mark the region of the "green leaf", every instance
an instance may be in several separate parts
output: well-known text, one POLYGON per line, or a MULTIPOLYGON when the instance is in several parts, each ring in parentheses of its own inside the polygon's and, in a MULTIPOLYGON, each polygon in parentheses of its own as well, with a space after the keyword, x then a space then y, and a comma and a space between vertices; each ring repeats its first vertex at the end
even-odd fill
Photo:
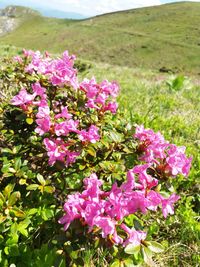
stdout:
POLYGON ((15 161, 14 166, 15 170, 19 170, 21 168, 22 162, 20 157, 18 158, 16 158, 15 161))
POLYGON ((41 174, 37 174, 37 179, 40 184, 44 186, 45 186, 46 182, 41 174))
POLYGON ((152 253, 150 249, 145 246, 142 246, 142 252, 143 258, 146 264, 151 265, 149 266, 154 266, 152 258, 152 253))
POLYGON ((5 163, 1 169, 2 172, 4 173, 8 173, 9 171, 9 169, 11 165, 10 163, 6 163, 6 165, 5 163))
POLYGON ((137 256, 140 251, 140 247, 141 249, 140 245, 135 246, 134 244, 128 244, 125 249, 124 248, 125 253, 137 256))
POLYGON ((125 259, 123 262, 125 267, 134 267, 135 266, 132 259, 128 258, 129 259, 125 259))
POLYGON ((32 184, 28 186, 25 188, 28 190, 34 190, 38 189, 39 185, 37 184, 32 184))
POLYGON ((156 253, 160 253, 164 251, 165 250, 163 246, 159 243, 155 241, 148 241, 148 248, 152 251, 156 253))
POLYGON ((42 217, 45 221, 51 219, 54 215, 54 214, 53 210, 49 209, 44 209, 41 213, 42 217))
POLYGON ((31 209, 26 212, 26 213, 28 216, 36 214, 38 211, 38 209, 34 208, 31 209))
POLYGON ((112 131, 109 132, 109 133, 111 140, 115 142, 115 143, 119 143, 123 141, 123 137, 122 134, 112 131))
POLYGON ((4 253, 7 255, 9 255, 9 247, 5 247, 4 249, 4 253))
POLYGON ((27 125, 28 124, 30 125, 33 124, 34 120, 31 118, 26 118, 27 125))
POLYGON ((5 198, 1 192, 0 193, 0 202, 1 200, 3 204, 5 202, 5 198))
POLYGON ((13 207, 11 211, 13 213, 14 213, 15 216, 20 218, 24 218, 26 214, 20 209, 16 207, 13 207))
POLYGON ((31 222, 29 219, 25 219, 25 220, 19 223, 17 229, 21 234, 27 237, 28 235, 28 231, 26 229, 31 222))
POLYGON ((45 186, 44 188, 44 192, 51 193, 53 193, 55 190, 55 188, 51 186, 45 186))
POLYGON ((9 252, 9 256, 14 257, 19 255, 19 251, 18 246, 17 244, 10 246, 8 250, 9 252))
POLYGON ((86 165, 83 165, 79 164, 79 170, 84 170, 86 167, 86 165))
POLYGON ((91 146, 89 147, 88 147, 86 151, 87 151, 87 153, 94 157, 96 157, 96 150, 91 146))
POLYGON ((7 217, 0 214, 0 224, 4 222, 7 218, 7 217))
POLYGON ((11 205, 13 205, 20 199, 21 195, 19 191, 15 191, 17 192, 13 192, 10 196, 8 201, 9 205, 13 206, 11 205))
POLYGON ((9 246, 10 246, 14 245, 18 243, 19 237, 17 233, 17 228, 16 231, 13 231, 12 236, 6 241, 6 245, 9 246))
POLYGON ((8 148, 4 148, 3 150, 2 148, 2 153, 7 153, 12 154, 12 150, 8 148))
POLYGON ((5 188, 3 192, 4 196, 8 199, 13 190, 15 186, 15 184, 8 184, 5 188))
POLYGON ((0 244, 3 243, 4 239, 4 238, 1 234, 0 236, 0 244))
POLYGON ((120 261, 118 259, 114 259, 116 260, 109 266, 112 267, 120 267, 121 265, 120 261))

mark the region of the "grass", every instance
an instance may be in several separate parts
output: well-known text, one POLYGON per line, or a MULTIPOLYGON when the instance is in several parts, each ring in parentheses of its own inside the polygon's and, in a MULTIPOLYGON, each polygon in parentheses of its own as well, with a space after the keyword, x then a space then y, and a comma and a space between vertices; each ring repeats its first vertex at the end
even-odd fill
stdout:
POLYGON ((182 2, 183 3, 170 4, 159 6, 132 10, 108 14, 81 21, 65 20, 49 18, 45 18, 37 15, 31 16, 14 31, 0 38, 0 44, 14 45, 20 47, 43 50, 48 50, 54 53, 59 53, 66 49, 82 58, 98 62, 102 62, 120 66, 135 67, 158 70, 162 68, 167 71, 199 74, 199 67, 200 45, 199 33, 200 18, 199 13, 200 7, 200 3, 182 2))

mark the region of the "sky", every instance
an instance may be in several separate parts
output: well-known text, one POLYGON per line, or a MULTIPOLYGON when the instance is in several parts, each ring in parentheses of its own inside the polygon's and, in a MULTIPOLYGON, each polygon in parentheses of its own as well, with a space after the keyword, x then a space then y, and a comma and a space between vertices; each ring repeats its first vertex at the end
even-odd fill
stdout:
MULTIPOLYGON (((158 5, 166 3, 175 2, 170 0, 41 0, 4 0, 0 0, 0 5, 5 3, 12 4, 28 6, 34 8, 46 8, 63 11, 70 12, 74 12, 82 14, 88 16, 92 16, 109 12, 117 11, 122 10, 142 7, 149 6, 158 5)), ((193 2, 200 2, 200 0, 193 0, 193 2)), ((177 0, 176 2, 181 2, 177 0)))

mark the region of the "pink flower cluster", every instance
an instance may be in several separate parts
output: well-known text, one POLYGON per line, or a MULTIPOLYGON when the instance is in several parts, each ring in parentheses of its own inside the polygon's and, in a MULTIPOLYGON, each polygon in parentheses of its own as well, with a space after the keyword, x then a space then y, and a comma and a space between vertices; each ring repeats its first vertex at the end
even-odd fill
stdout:
POLYGON ((32 59, 31 60, 31 61, 26 68, 26 71, 30 73, 31 74, 34 72, 48 76, 49 79, 52 84, 56 86, 61 86, 65 84, 69 85, 76 89, 78 88, 77 74, 77 70, 73 68, 75 57, 74 55, 70 56, 69 57, 68 51, 65 51, 62 56, 62 58, 54 59, 50 58, 49 54, 47 52, 45 56, 45 58, 39 51, 35 52, 30 50, 24 50, 24 56, 32 59))
POLYGON ((148 163, 151 163, 156 166, 157 172, 162 174, 168 177, 169 176, 175 177, 179 174, 186 176, 188 175, 191 165, 192 158, 187 158, 185 154, 185 147, 177 147, 176 145, 168 143, 164 138, 159 132, 157 133, 150 129, 145 129, 142 125, 136 127, 136 131, 134 137, 139 140, 138 151, 140 154, 140 160, 144 161, 148 163))
MULTIPOLYGON (((81 129, 80 123, 80 119, 73 119, 73 114, 69 113, 68 107, 55 100, 50 100, 47 95, 47 89, 41 86, 39 82, 32 84, 32 88, 27 89, 25 88, 21 89, 19 93, 11 99, 12 104, 20 107, 27 115, 35 119, 36 127, 35 132, 41 136, 46 135, 43 142, 46 148, 49 159, 49 164, 52 165, 57 161, 63 161, 67 166, 75 161, 76 157, 80 154, 80 151, 70 151, 70 146, 75 144, 79 141, 85 144, 98 142, 100 138, 98 126, 92 124, 85 128, 81 129), (71 136, 73 136, 73 140, 70 140, 71 136)), ((114 82, 103 81, 102 83, 98 85, 93 77, 92 81, 84 80, 79 86, 77 78, 77 71, 73 68, 75 56, 69 56, 67 50, 63 53, 62 58, 54 59, 51 58, 47 52, 44 57, 39 51, 35 52, 30 50, 24 50, 25 63, 30 61, 26 67, 25 65, 25 71, 34 74, 40 74, 45 75, 53 86, 57 86, 66 85, 85 93, 86 102, 84 107, 88 110, 95 109, 102 114, 107 111, 115 114, 117 107, 115 100, 119 91, 118 85, 114 82)), ((22 64, 24 59, 20 57, 15 57, 14 59, 17 63, 22 64)))
POLYGON ((90 80, 86 79, 81 83, 80 84, 80 90, 84 91, 86 93, 87 101, 86 106, 90 108, 94 108, 100 110, 104 112, 108 110, 112 112, 113 114, 116 113, 117 108, 118 106, 116 102, 114 101, 117 96, 119 92, 119 86, 114 82, 109 82, 106 80, 99 84, 97 84, 95 78, 94 78, 90 80))
MULTIPOLYGON (((79 130, 78 128, 79 124, 79 120, 73 120, 72 115, 68 111, 67 107, 60 106, 60 112, 56 113, 54 110, 50 110, 47 100, 46 89, 42 87, 38 82, 32 85, 33 94, 29 94, 26 89, 22 89, 17 95, 13 97, 11 101, 13 105, 19 106, 27 113, 37 107, 35 116, 36 118, 35 122, 37 126, 35 132, 41 136, 49 133, 50 137, 45 137, 43 142, 47 150, 49 158, 49 164, 52 165, 57 161, 62 161, 68 166, 69 164, 74 163, 76 158, 80 153, 75 151, 71 151, 68 149, 70 146, 70 142, 63 141, 62 137, 69 137, 70 133, 75 133, 80 141, 89 143, 93 143, 97 142, 100 138, 98 132, 99 128, 92 124, 86 131, 85 129, 79 130), (36 98, 39 96, 39 99, 36 98)), ((54 103, 54 109, 58 109, 57 103, 54 103)))
POLYGON ((81 193, 76 193, 68 196, 64 206, 65 215, 59 220, 59 223, 64 224, 64 229, 67 230, 69 226, 74 220, 78 219, 89 227, 89 232, 99 229, 103 238, 107 238, 107 237, 117 244, 121 244, 125 246, 130 243, 138 246, 146 237, 146 233, 141 231, 136 231, 135 229, 131 229, 122 222, 124 218, 139 211, 145 213, 149 210, 157 211, 158 206, 162 207, 164 217, 174 213, 173 205, 179 198, 179 196, 172 194, 168 199, 163 197, 162 195, 152 189, 159 182, 146 173, 148 167, 148 163, 146 166, 137 166, 128 172, 127 177, 127 181, 120 186, 114 183, 110 191, 106 192, 101 189, 102 183, 94 173, 89 177, 84 179, 84 184, 85 190, 81 193), (118 233, 118 229, 125 232, 127 237, 125 240, 118 233))

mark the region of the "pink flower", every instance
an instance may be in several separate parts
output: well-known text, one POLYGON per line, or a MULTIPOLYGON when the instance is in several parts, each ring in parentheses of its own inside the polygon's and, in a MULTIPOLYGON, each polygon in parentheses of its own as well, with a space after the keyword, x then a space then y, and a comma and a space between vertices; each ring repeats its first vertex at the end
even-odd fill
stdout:
POLYGON ((119 92, 119 84, 118 86, 117 82, 113 81, 115 82, 110 82, 106 80, 104 80, 100 85, 100 86, 102 89, 102 91, 108 95, 110 95, 115 98, 118 96, 119 92))
POLYGON ((117 107, 117 103, 114 101, 117 96, 119 91, 119 87, 118 86, 115 82, 111 83, 105 80, 101 84, 97 84, 95 78, 90 79, 92 80, 84 79, 82 83, 80 83, 80 90, 81 90, 86 93, 87 100, 86 107, 90 108, 94 108, 98 110, 104 111, 111 111, 113 114, 116 113, 117 107))
POLYGON ((39 134, 40 135, 42 135, 48 132, 49 132, 51 125, 51 118, 49 116, 45 116, 47 117, 36 119, 37 128, 36 126, 35 132, 39 134))
POLYGON ((78 152, 72 152, 68 150, 67 152, 66 150, 66 166, 68 166, 76 161, 77 157, 81 154, 78 152))
POLYGON ((140 183, 142 187, 140 188, 147 189, 151 189, 153 187, 157 186, 158 182, 158 180, 157 180, 151 176, 152 175, 147 174, 147 169, 152 165, 150 164, 146 164, 142 165, 137 165, 132 169, 133 173, 138 174, 139 180, 140 183))
POLYGON ((63 140, 59 138, 55 139, 44 138, 43 142, 46 148, 48 156, 49 156, 49 165, 51 165, 55 164, 56 161, 60 161, 64 163, 67 166, 75 162, 76 158, 78 157, 80 153, 75 151, 72 152, 68 150, 68 144, 63 141, 63 140))
POLYGON ((132 245, 137 246, 141 244, 141 242, 145 240, 147 235, 147 233, 146 232, 133 230, 128 227, 123 223, 119 226, 126 232, 127 236, 129 237, 124 241, 123 246, 127 246, 129 244, 134 244, 132 245))
POLYGON ((88 99, 95 98, 98 92, 99 91, 98 86, 96 83, 96 81, 94 77, 91 80, 85 79, 80 84, 80 90, 84 91, 85 92, 88 99))
POLYGON ((100 195, 104 192, 100 190, 100 186, 102 186, 102 181, 98 179, 96 174, 94 173, 90 175, 90 177, 84 179, 84 185, 86 189, 87 190, 84 190, 82 194, 83 196, 89 198, 87 199, 92 199, 96 198, 98 200, 100 195))
POLYGON ((105 238, 109 235, 113 235, 115 232, 115 225, 116 223, 109 217, 99 216, 95 218, 94 222, 96 226, 101 228, 102 232, 102 237, 105 238))
POLYGON ((163 216, 166 218, 168 215, 169 214, 173 215, 174 213, 174 209, 173 204, 177 201, 178 201, 180 197, 177 195, 173 194, 167 199, 162 198, 162 208, 163 216))
POLYGON ((79 139, 83 142, 88 142, 86 141, 93 143, 97 143, 95 142, 99 141, 100 137, 98 133, 98 129, 99 131, 98 127, 94 126, 96 125, 91 125, 88 131, 83 130, 79 131, 79 136, 78 134, 79 139))
POLYGON ((25 70, 30 73, 37 72, 35 73, 46 75, 52 83, 52 84, 56 86, 56 85, 60 86, 66 84, 71 86, 75 89, 77 89, 79 85, 78 86, 77 75, 77 71, 73 67, 75 56, 69 56, 67 51, 64 52, 62 58, 58 59, 51 59, 47 54, 47 52, 45 57, 42 56, 39 51, 34 52, 32 51, 24 51, 24 55, 27 57, 31 57, 31 61, 29 65, 27 66, 25 70))
POLYGON ((64 208, 65 212, 66 212, 64 216, 60 218, 58 222, 61 224, 64 224, 64 230, 66 231, 68 228, 71 222, 76 219, 81 218, 81 213, 80 213, 82 209, 81 206, 83 204, 84 200, 80 197, 82 195, 78 193, 77 193, 73 195, 69 195, 67 200, 65 204, 64 203, 64 208))
POLYGON ((36 84, 32 84, 32 88, 34 93, 35 93, 35 95, 39 96, 43 99, 47 99, 45 98, 47 97, 45 93, 46 93, 46 90, 43 86, 42 88, 39 82, 34 83, 36 84))
POLYGON ((15 56, 14 55, 13 60, 19 63, 22 63, 23 61, 21 57, 19 56, 15 56))
POLYGON ((17 95, 12 98, 11 102, 13 105, 20 106, 26 104, 32 104, 30 103, 34 100, 35 96, 31 94, 28 93, 24 87, 23 89, 21 89, 17 95))
POLYGON ((187 158, 184 153, 185 151, 185 147, 178 147, 173 144, 171 144, 169 150, 167 151, 168 157, 166 158, 166 162, 167 164, 165 170, 171 174, 173 176, 175 176, 180 173, 181 174, 185 175, 183 176, 188 176, 191 165, 192 158, 187 158))
POLYGON ((106 106, 105 104, 104 111, 109 111, 114 114, 116 113, 118 106, 119 105, 115 102, 109 102, 106 106))
POLYGON ((55 126, 55 132, 57 136, 62 136, 60 135, 64 136, 68 135, 71 132, 79 133, 77 132, 79 132, 77 128, 79 123, 79 121, 77 120, 75 121, 71 119, 60 123, 56 123, 55 126))
POLYGON ((69 119, 73 116, 69 113, 68 114, 68 110, 67 107, 62 107, 61 109, 61 113, 60 113, 56 115, 55 114, 55 119, 64 118, 69 119))
POLYGON ((169 144, 169 142, 164 140, 164 137, 159 133, 154 133, 151 129, 146 129, 142 126, 137 126, 135 135, 133 136, 137 139, 139 139, 138 151, 141 155, 140 160, 157 165, 156 168, 158 172, 162 175, 175 177, 179 174, 186 176, 188 176, 191 165, 192 158, 187 158, 185 154, 185 147, 178 147, 173 144, 169 144))
POLYGON ((36 120, 37 128, 36 126, 35 132, 39 134, 39 135, 43 135, 45 133, 49 132, 50 129, 52 124, 51 121, 51 117, 49 116, 50 112, 50 110, 48 106, 43 106, 45 107, 39 107, 38 109, 38 113, 36 115, 37 119, 36 120))

